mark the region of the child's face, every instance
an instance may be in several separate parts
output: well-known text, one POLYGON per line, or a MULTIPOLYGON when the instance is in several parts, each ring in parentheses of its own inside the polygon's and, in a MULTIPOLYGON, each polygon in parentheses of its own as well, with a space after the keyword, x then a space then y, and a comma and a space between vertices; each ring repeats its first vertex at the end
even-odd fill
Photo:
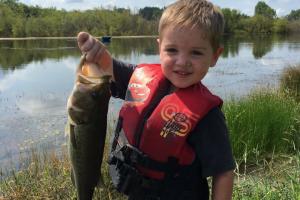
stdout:
POLYGON ((213 67, 216 63, 219 56, 222 52, 222 48, 218 49, 214 52, 209 40, 204 37, 204 33, 201 29, 197 28, 191 29, 187 28, 183 28, 179 29, 172 26, 167 26, 161 34, 161 39, 158 39, 161 64, 163 73, 168 80, 177 88, 185 88, 197 83, 204 78, 208 71, 209 67, 213 67))

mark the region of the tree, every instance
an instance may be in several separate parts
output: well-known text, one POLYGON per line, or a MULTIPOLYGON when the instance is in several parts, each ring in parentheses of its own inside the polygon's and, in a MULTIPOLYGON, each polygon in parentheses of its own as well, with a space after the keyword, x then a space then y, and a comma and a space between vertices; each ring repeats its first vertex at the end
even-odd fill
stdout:
POLYGON ((238 30, 239 31, 241 31, 242 27, 241 20, 247 18, 248 18, 248 16, 241 14, 240 11, 233 9, 232 10, 228 8, 224 8, 223 10, 222 8, 222 12, 224 16, 225 22, 224 32, 227 33, 233 33, 238 30))
POLYGON ((5 37, 10 37, 12 34, 12 26, 15 22, 15 15, 13 11, 6 5, 5 4, 3 5, 0 4, 0 36, 5 37))
POLYGON ((278 33, 287 33, 288 31, 288 21, 285 19, 276 19, 274 22, 273 28, 273 32, 278 33))
POLYGON ((272 19, 276 18, 276 11, 269 6, 264 2, 262 1, 260 1, 256 4, 255 9, 255 16, 260 15, 270 19, 272 19))
POLYGON ((155 7, 146 7, 144 8, 139 10, 139 15, 141 15, 144 19, 149 20, 158 20, 161 15, 163 10, 159 8, 155 7))
POLYGON ((289 21, 300 20, 300 9, 296 10, 292 10, 290 14, 286 16, 288 17, 287 18, 289 21))
POLYGON ((273 24, 272 22, 273 20, 267 18, 260 15, 258 15, 253 17, 252 17, 248 19, 243 20, 243 23, 246 30, 246 32, 251 33, 271 33, 272 31, 273 24))

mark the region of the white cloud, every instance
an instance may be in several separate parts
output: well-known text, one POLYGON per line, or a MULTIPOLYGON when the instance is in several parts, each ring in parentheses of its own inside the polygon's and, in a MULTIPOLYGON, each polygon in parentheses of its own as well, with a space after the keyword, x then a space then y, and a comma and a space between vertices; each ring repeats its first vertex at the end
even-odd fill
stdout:
POLYGON ((287 12, 283 9, 280 8, 276 9, 276 12, 277 16, 281 16, 286 14, 287 12))

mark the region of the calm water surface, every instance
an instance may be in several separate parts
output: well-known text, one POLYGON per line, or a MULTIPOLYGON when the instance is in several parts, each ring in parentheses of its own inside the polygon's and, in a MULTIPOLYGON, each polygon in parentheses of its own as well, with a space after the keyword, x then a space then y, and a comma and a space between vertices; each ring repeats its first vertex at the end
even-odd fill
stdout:
MULTIPOLYGON (((0 41, 0 168, 6 168, 11 165, 18 166, 19 157, 33 147, 43 147, 42 150, 59 149, 65 145, 64 128, 67 119, 65 110, 67 98, 73 86, 75 69, 80 57, 80 53, 75 40, 60 40, 0 41)), ((231 96, 241 97, 248 94, 254 88, 267 86, 276 87, 281 72, 286 66, 300 63, 300 37, 294 36, 285 37, 267 36, 268 37, 244 38, 224 38, 225 50, 216 67, 212 68, 203 82, 215 93, 225 99, 231 96)), ((113 38, 108 47, 114 57, 130 63, 159 62, 155 38, 142 38, 120 39, 113 38)), ((113 121, 116 117, 121 101, 112 98, 110 106, 110 113, 109 120, 113 121)))

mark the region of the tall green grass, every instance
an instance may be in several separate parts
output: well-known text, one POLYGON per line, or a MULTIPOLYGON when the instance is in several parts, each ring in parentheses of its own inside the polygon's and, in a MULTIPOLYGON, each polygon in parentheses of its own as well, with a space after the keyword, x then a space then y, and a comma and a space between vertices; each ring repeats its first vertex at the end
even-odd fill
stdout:
POLYGON ((300 63, 299 65, 291 66, 284 69, 282 75, 281 73, 280 82, 280 88, 286 95, 294 97, 299 103, 300 101, 300 63))
POLYGON ((239 99, 232 99, 224 104, 224 111, 230 132, 230 136, 234 154, 238 162, 252 161, 256 161, 258 157, 269 157, 273 154, 295 152, 296 149, 299 149, 300 141, 300 106, 294 99, 283 95, 279 92, 271 89, 262 89, 252 92, 249 96, 239 99))

